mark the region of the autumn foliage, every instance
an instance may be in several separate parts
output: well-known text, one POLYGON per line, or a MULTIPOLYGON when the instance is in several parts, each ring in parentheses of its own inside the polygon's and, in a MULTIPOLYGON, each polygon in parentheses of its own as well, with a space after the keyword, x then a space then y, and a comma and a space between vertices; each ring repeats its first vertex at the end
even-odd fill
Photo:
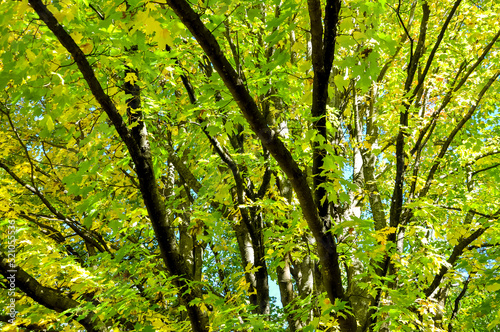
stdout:
POLYGON ((347 332, 390 331, 499 331, 500 319, 500 218, 499 39, 500 4, 493 0, 342 1, 338 0, 237 1, 135 0, 0 1, 0 275, 0 328, 5 331, 338 331, 347 332))

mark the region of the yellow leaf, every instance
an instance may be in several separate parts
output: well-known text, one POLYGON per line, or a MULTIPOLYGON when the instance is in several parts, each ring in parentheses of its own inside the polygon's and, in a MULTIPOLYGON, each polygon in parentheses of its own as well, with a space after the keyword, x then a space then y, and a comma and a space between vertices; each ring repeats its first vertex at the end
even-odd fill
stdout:
POLYGON ((24 1, 19 1, 17 5, 16 6, 16 10, 18 14, 22 15, 26 15, 26 12, 31 9, 27 0, 22 0, 24 1))
POLYGON ((130 73, 127 73, 125 78, 125 82, 131 82, 129 83, 134 84, 137 80, 137 75, 134 73, 128 72, 130 73))
POLYGON ((76 44, 79 44, 83 37, 82 33, 78 32, 72 34, 72 37, 76 44))
POLYGON ((58 23, 62 23, 66 15, 65 13, 56 9, 55 7, 51 8, 49 6, 49 10, 50 8, 52 12, 54 17, 55 17, 58 22, 58 23))
POLYGON ((81 50, 86 54, 90 54, 93 49, 93 45, 90 43, 86 43, 80 46, 81 50))
POLYGON ((171 45, 173 44, 171 35, 170 34, 169 30, 160 28, 160 30, 157 30, 154 37, 153 36, 153 41, 157 42, 158 46, 161 50, 165 49, 166 45, 171 45))
MULTIPOLYGON (((301 52, 306 49, 305 45, 301 44, 303 43, 296 42, 292 47, 292 51, 297 53, 301 52)), ((309 65, 308 65, 309 67, 311 66, 309 65)))
POLYGON ((312 69, 312 65, 308 62, 306 61, 302 61, 304 62, 299 63, 298 68, 300 72, 306 72, 312 69))
POLYGON ((487 285, 485 286, 486 290, 493 292, 494 292, 500 289, 500 283, 493 283, 495 284, 487 285))
POLYGON ((52 119, 50 115, 47 115, 46 124, 48 130, 51 131, 54 129, 54 124, 52 119))
POLYGON ((152 322, 153 327, 158 330, 165 330, 166 327, 164 323, 159 319, 155 318, 152 322))
POLYGON ((64 90, 64 86, 60 85, 58 85, 54 87, 52 91, 56 96, 60 96, 62 95, 64 90))
POLYGON ((33 61, 36 57, 36 55, 29 49, 27 49, 26 52, 27 57, 30 62, 34 62, 33 61))
POLYGON ((353 31, 353 36, 356 41, 358 41, 358 42, 363 40, 366 39, 366 35, 365 34, 361 32, 355 31, 354 33, 353 31))

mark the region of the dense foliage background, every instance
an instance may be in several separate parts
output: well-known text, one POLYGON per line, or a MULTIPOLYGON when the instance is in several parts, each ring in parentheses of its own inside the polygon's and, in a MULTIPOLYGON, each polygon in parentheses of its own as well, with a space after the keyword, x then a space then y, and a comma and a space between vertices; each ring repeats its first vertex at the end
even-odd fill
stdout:
POLYGON ((86 0, 0 1, 0 224, 1 232, 0 265, 0 326, 3 331, 386 331, 500 331, 499 219, 500 215, 499 40, 500 3, 494 0, 343 1, 339 0, 210 1, 86 0))

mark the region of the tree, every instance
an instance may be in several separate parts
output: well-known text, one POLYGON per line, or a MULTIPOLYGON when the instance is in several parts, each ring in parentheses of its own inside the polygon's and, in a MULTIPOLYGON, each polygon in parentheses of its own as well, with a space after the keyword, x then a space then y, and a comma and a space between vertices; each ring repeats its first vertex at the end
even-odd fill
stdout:
POLYGON ((498 258, 500 201, 498 108, 498 3, 491 1, 303 1, 189 3, 185 0, 149 1, 28 1, 2 1, 0 96, 1 127, 0 190, 3 235, 0 256, 4 308, 15 301, 17 315, 1 315, 5 328, 104 331, 236 330, 345 331, 472 331, 479 316, 482 328, 494 330, 500 321, 498 258), (270 282, 279 286, 280 304, 270 296, 270 282))

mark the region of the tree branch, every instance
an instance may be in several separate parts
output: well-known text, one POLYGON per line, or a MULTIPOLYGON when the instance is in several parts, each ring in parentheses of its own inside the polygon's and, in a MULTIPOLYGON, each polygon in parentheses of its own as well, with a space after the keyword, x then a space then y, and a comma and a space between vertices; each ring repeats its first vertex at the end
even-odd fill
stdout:
MULTIPOLYGON (((460 89, 468 79, 475 69, 484 60, 486 56, 489 52, 500 36, 500 29, 490 42, 484 49, 481 55, 469 69, 463 77, 457 82, 458 78, 466 67, 467 63, 466 61, 463 62, 458 70, 458 71, 453 83, 451 85, 440 106, 431 116, 431 121, 421 130, 418 138, 415 144, 410 153, 413 155, 417 150, 423 147, 425 143, 421 145, 422 140, 427 133, 430 128, 434 128, 437 120, 437 116, 441 113, 451 100, 454 93, 460 89)), ((429 132, 428 139, 430 136, 429 132)))
POLYGON ((461 291, 457 297, 454 302, 454 307, 450 318, 450 322, 448 326, 448 332, 452 332, 453 330, 453 326, 451 321, 453 321, 456 317, 460 308, 460 302, 465 295, 471 278, 471 277, 470 273, 469 275, 463 286, 461 291))
POLYGON ((202 297, 201 290, 197 287, 189 285, 188 280, 192 280, 192 276, 183 256, 179 251, 174 231, 170 226, 164 202, 161 197, 154 173, 152 159, 146 137, 142 137, 141 141, 135 139, 109 96, 105 93, 85 55, 72 38, 57 21, 41 0, 29 0, 30 4, 45 24, 72 56, 89 87, 92 93, 113 124, 123 142, 125 143, 135 165, 140 185, 140 190, 156 235, 165 264, 172 275, 184 277, 173 280, 179 288, 182 301, 186 307, 189 315, 193 330, 203 332, 208 330, 208 317, 206 312, 196 305, 190 305, 193 299, 202 297))
POLYGON ((468 112, 455 127, 449 135, 442 147, 433 165, 430 170, 425 184, 418 196, 421 197, 425 196, 429 190, 436 171, 440 163, 451 143, 456 135, 462 128, 466 123, 472 116, 475 111, 480 103, 482 98, 491 86, 497 79, 500 75, 500 69, 492 75, 492 76, 481 90, 476 100, 470 108, 468 112))
MULTIPOLYGON (((408 114, 411 101, 405 100, 403 103, 404 110, 400 114, 399 131, 396 140, 396 175, 393 193, 391 199, 389 222, 391 227, 397 227, 401 221, 401 216, 404 198, 403 197, 403 190, 405 179, 406 164, 405 141, 405 137, 408 125, 408 114)), ((409 93, 418 65, 419 61, 423 53, 430 11, 428 4, 425 1, 422 5, 423 15, 420 26, 420 32, 419 37, 415 51, 408 66, 407 77, 405 83, 404 92, 409 93)), ((394 237, 395 240, 395 233, 391 233, 390 237, 394 237)))
MULTIPOLYGON (((0 252, 0 273, 6 278, 14 278, 16 287, 18 287, 27 295, 35 301, 48 308, 58 312, 62 312, 73 309, 77 309, 83 305, 54 289, 43 286, 19 266, 13 266, 9 260, 8 256, 4 252, 0 252)), ((84 326, 87 331, 92 332, 104 332, 108 330, 104 324, 94 312, 85 313, 82 308, 82 312, 66 313, 67 316, 84 326), (80 315, 84 317, 79 319, 80 315)))
MULTIPOLYGON (((466 238, 462 238, 457 245, 454 246, 452 253, 446 262, 452 267, 458 259, 462 254, 465 248, 471 244, 475 240, 481 236, 488 228, 480 228, 466 238)), ((439 286, 444 276, 448 271, 449 269, 447 266, 443 265, 440 270, 438 274, 436 274, 432 282, 424 292, 425 296, 428 298, 432 296, 434 292, 439 286)))
POLYGON ((280 139, 277 133, 270 128, 258 108, 254 100, 225 56, 213 34, 207 29, 201 21, 199 15, 194 12, 186 0, 166 0, 169 5, 194 36, 203 49, 241 110, 251 128, 257 135, 276 160, 281 168, 287 175, 291 182, 301 206, 303 214, 318 244, 319 257, 323 268, 323 274, 326 278, 325 287, 331 299, 342 298, 343 294, 342 280, 338 260, 338 255, 334 239, 324 226, 319 216, 312 193, 308 185, 305 173, 301 170, 289 151, 280 139))
POLYGON ((442 27, 433 48, 429 56, 425 67, 421 75, 420 75, 418 83, 414 90, 413 89, 412 100, 416 96, 423 85, 425 79, 434 59, 434 57, 438 49, 446 31, 450 22, 459 6, 462 0, 456 0, 451 10, 447 17, 445 22, 442 27))
POLYGON ((70 218, 66 216, 52 205, 48 200, 43 193, 38 190, 39 189, 30 185, 25 182, 10 169, 5 163, 0 160, 0 168, 3 168, 14 180, 27 189, 39 198, 42 202, 58 219, 62 221, 66 224, 72 229, 83 239, 97 248, 101 253, 109 250, 105 247, 101 246, 91 233, 86 229, 83 228, 70 218))
POLYGON ((475 171, 471 173, 471 176, 473 176, 481 172, 483 172, 500 166, 500 163, 495 163, 494 165, 480 169, 475 171))

